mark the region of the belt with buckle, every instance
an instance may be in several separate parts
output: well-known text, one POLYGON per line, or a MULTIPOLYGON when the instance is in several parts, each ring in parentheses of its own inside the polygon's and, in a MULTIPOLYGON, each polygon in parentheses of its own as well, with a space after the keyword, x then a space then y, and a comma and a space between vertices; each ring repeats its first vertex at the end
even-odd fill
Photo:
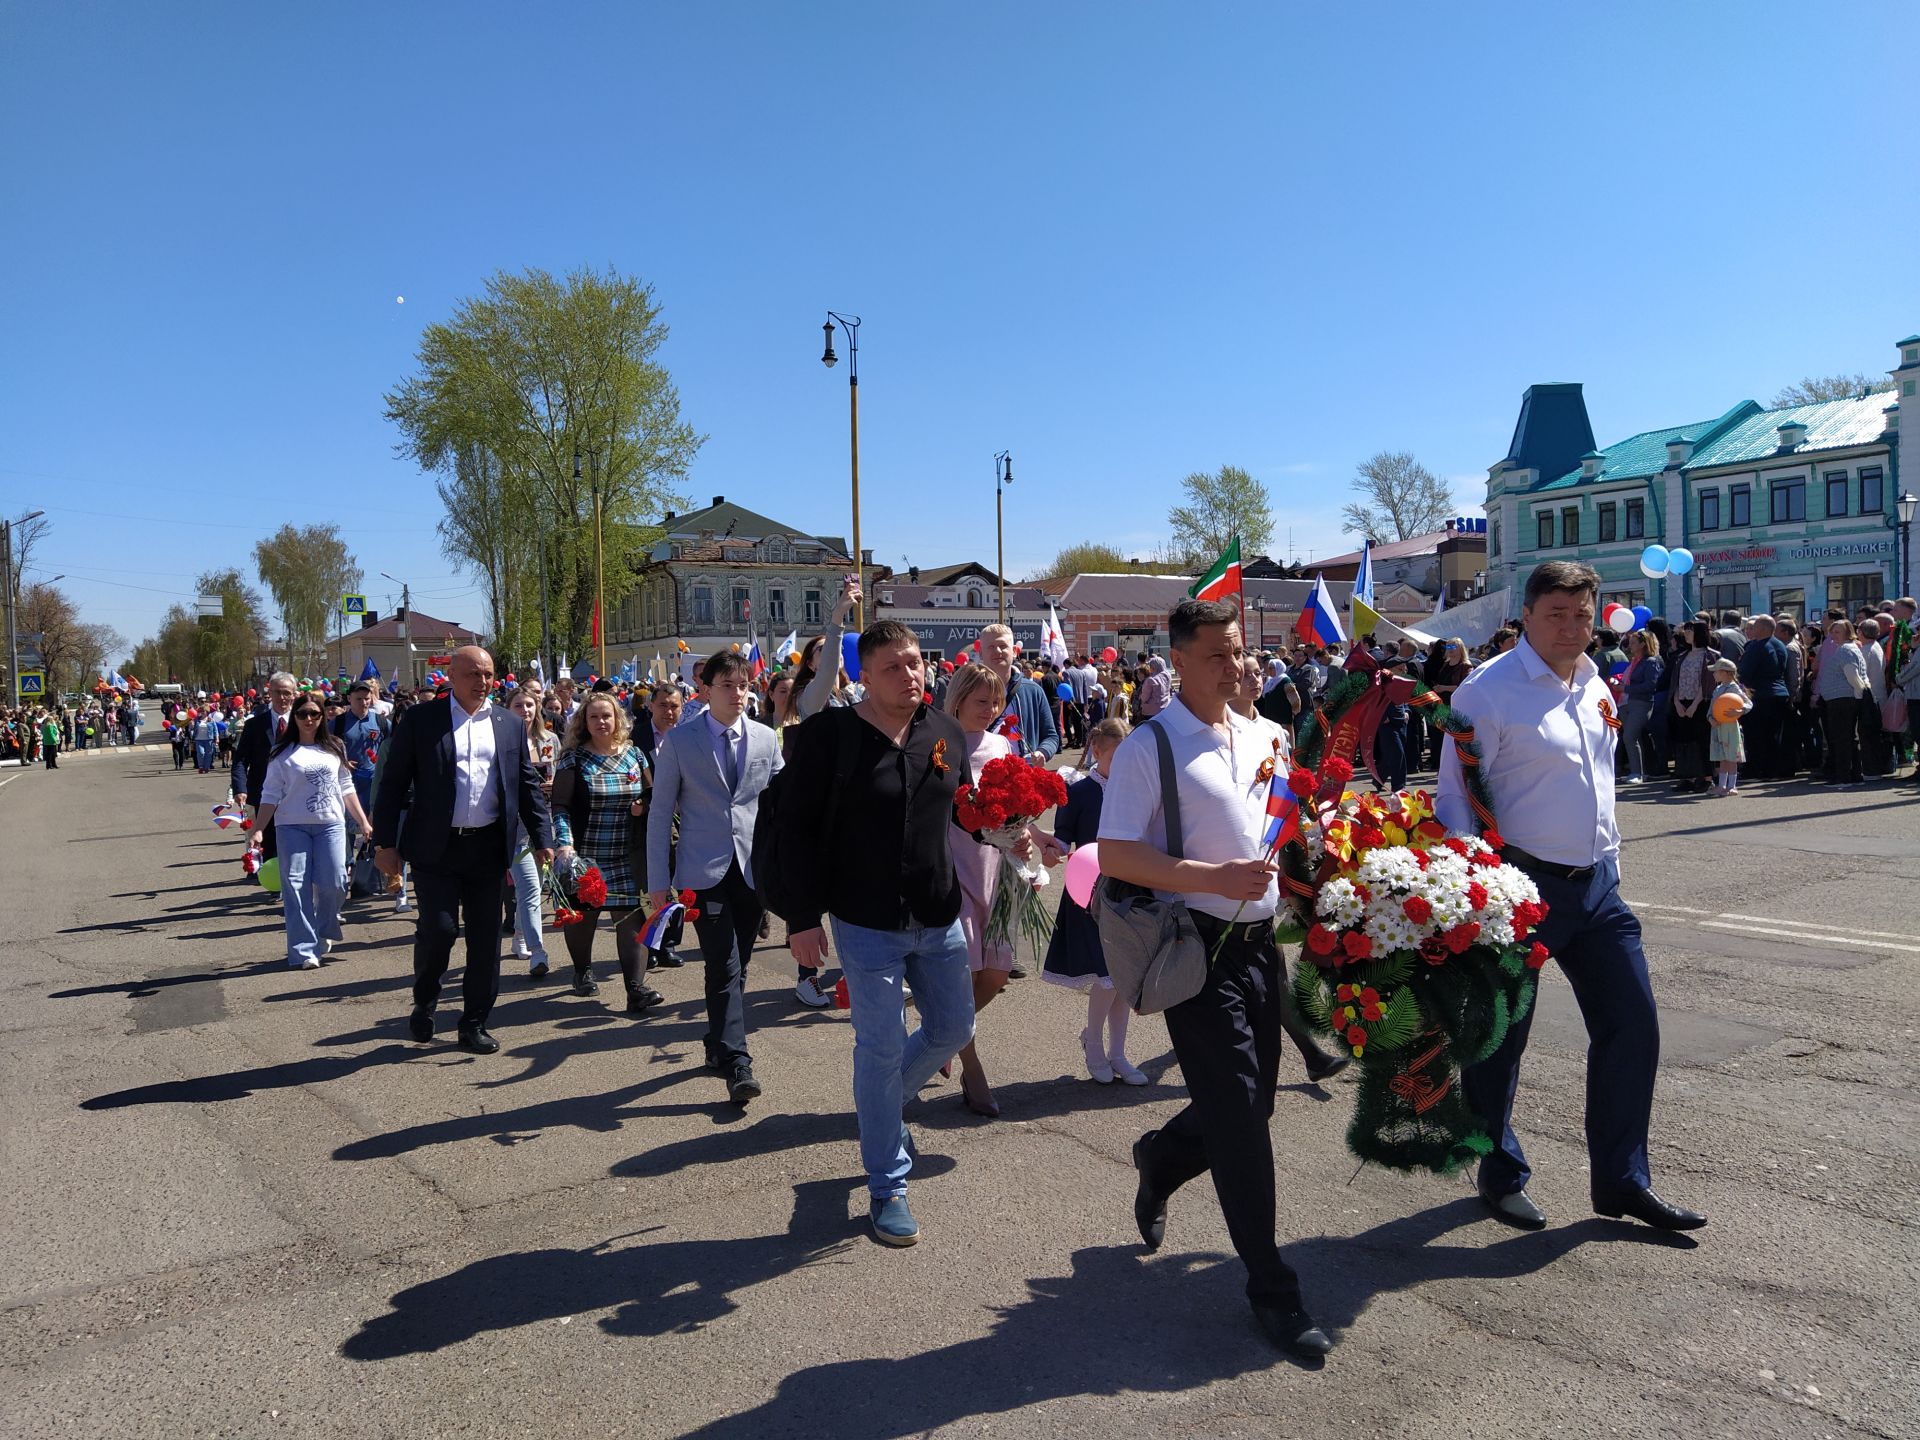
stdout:
POLYGON ((1230 942, 1258 946, 1271 941, 1274 921, 1270 918, 1244 922, 1230 923, 1196 910, 1189 910, 1198 930, 1210 940, 1218 941, 1224 939, 1230 942))
POLYGON ((1583 882, 1592 878, 1598 867, 1594 865, 1577 867, 1542 859, 1509 843, 1505 845, 1499 853, 1501 859, 1529 872, 1537 871, 1557 879, 1573 882, 1583 882))
POLYGON ((465 836, 482 834, 498 828, 501 822, 497 820, 483 825, 475 826, 450 826, 450 834, 457 836, 465 836))

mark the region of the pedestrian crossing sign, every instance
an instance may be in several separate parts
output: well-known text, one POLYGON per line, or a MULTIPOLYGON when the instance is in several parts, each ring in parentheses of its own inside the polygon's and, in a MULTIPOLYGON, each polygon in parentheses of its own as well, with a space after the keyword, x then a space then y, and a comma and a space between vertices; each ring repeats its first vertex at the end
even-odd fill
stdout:
POLYGON ((362 594, 342 594, 341 599, 341 611, 343 615, 351 616, 362 615, 366 614, 366 596, 362 594))
POLYGON ((23 670, 19 676, 19 695, 24 696, 42 696, 45 692, 45 680, 44 671, 35 670, 31 671, 23 670))

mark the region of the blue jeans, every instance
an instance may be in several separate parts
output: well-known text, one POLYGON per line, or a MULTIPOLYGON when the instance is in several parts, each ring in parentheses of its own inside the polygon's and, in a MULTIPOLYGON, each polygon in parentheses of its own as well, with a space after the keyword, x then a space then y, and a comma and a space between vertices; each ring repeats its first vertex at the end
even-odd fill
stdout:
POLYGON ((1619 747, 1619 760, 1623 778, 1645 778, 1645 766, 1643 741, 1651 714, 1651 702, 1639 699, 1627 699, 1624 705, 1623 727, 1619 747))
POLYGON ((344 824, 303 825, 275 818, 283 904, 287 932, 289 965, 298 966, 317 956, 317 941, 343 939, 338 917, 344 898, 346 852, 344 824))
POLYGON ((196 769, 202 771, 210 771, 213 767, 215 756, 215 742, 211 740, 198 740, 194 741, 196 769))
POLYGON ((854 1036, 853 1085, 862 1161, 874 1199, 904 1195, 911 1165, 902 1113, 904 1101, 913 1096, 973 1037, 974 1015, 971 974, 965 937, 957 920, 943 929, 917 928, 894 931, 866 928, 832 917, 832 932, 847 985, 854 1036), (920 1029, 907 1033, 902 982, 910 983, 921 1022, 920 1029))
MULTIPOLYGON (((1591 1184, 1596 1195, 1649 1186, 1648 1133, 1659 1058, 1658 1017, 1642 946, 1640 922, 1619 894, 1618 860, 1608 859, 1583 884, 1529 869, 1549 912, 1534 936, 1549 949, 1571 986, 1588 1032, 1585 1122, 1591 1184)), ((1462 1072, 1463 1095, 1495 1141, 1495 1149, 1480 1162, 1479 1184, 1487 1193, 1503 1196, 1524 1189, 1532 1173, 1510 1120, 1520 1064, 1538 1003, 1509 1030, 1501 1046, 1486 1060, 1462 1072)))
POLYGON ((541 930, 542 884, 537 861, 530 848, 512 866, 517 935, 530 950, 529 969, 544 968, 549 965, 541 930))

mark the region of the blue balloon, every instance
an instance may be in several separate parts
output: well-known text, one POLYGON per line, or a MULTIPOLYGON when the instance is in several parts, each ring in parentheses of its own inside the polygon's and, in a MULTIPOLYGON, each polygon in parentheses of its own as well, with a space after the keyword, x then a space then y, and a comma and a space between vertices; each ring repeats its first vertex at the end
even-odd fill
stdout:
POLYGON ((1652 611, 1646 605, 1637 605, 1632 608, 1633 620, 1633 628, 1637 630, 1644 629, 1652 617, 1652 611))
POLYGON ((1071 703, 1073 699, 1073 691, 1071 685, 1063 682, 1057 686, 1056 693, 1058 699, 1064 703, 1071 703))
POLYGON ((1683 548, 1676 548, 1670 553, 1669 562, 1670 572, 1675 575, 1685 575, 1694 567, 1695 558, 1690 550, 1683 548))
POLYGON ((847 632, 842 635, 841 650, 842 666, 851 680, 858 682, 861 673, 858 651, 859 634, 852 632, 847 632))
POLYGON ((1668 573, 1671 563, 1670 552, 1663 546, 1653 543, 1644 549, 1639 561, 1643 575, 1649 578, 1660 578, 1668 573))

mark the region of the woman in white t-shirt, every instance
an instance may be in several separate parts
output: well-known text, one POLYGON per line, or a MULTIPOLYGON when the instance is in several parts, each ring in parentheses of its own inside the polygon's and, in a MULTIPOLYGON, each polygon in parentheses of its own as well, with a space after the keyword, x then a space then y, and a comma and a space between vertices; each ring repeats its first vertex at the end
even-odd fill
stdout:
POLYGON ((372 840, 372 828, 352 785, 343 744, 326 728, 320 699, 303 693, 292 708, 290 728, 270 756, 250 845, 257 853, 263 845, 267 825, 275 823, 282 898, 288 939, 288 966, 295 969, 317 969, 334 943, 342 938, 338 915, 345 896, 346 848, 344 821, 350 816, 366 839, 372 840))

